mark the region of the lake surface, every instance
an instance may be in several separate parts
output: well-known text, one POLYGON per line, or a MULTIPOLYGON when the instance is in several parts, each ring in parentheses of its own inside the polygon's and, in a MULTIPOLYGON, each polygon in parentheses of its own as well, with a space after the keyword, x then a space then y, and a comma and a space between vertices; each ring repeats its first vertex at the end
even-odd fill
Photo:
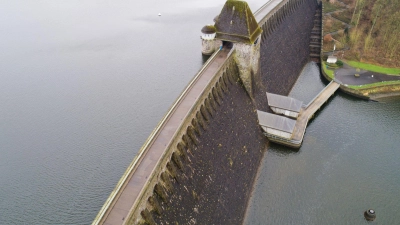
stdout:
MULTIPOLYGON (((295 150, 275 144, 269 146, 262 163, 250 204, 245 224, 253 225, 258 224, 370 224, 363 218, 363 212, 371 207, 376 211, 377 218, 372 224, 400 224, 398 213, 400 202, 400 177, 398 172, 400 168, 400 99, 389 99, 383 102, 370 102, 354 98, 338 91, 308 125, 302 146, 299 150, 295 150)), ((320 76, 319 71, 315 63, 310 63, 304 68, 303 72, 289 95, 307 103, 326 85, 320 76)))
MULTIPOLYGON (((201 67, 205 59, 201 54, 200 30, 204 25, 213 23, 213 19, 220 11, 225 1, 199 0, 152 0, 146 1, 110 0, 40 0, 36 1, 14 0, 0 2, 0 203, 0 224, 90 224, 145 140, 184 88, 201 67)), ((249 4, 253 11, 257 10, 266 0, 250 0, 249 4)))

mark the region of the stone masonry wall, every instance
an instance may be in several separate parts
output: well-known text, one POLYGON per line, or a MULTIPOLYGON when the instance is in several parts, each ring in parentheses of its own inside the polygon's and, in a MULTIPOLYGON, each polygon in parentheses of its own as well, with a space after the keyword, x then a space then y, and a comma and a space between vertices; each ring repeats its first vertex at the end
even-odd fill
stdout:
POLYGON ((296 10, 290 13, 282 19, 277 20, 280 25, 269 28, 268 25, 262 26, 263 31, 260 54, 260 75, 257 79, 257 93, 255 96, 258 108, 264 111, 268 111, 265 92, 269 92, 282 95, 287 95, 296 81, 303 67, 309 60, 309 47, 310 35, 313 25, 314 16, 317 5, 317 1, 313 0, 305 0, 302 4, 298 5, 296 10))
POLYGON ((205 55, 211 55, 222 45, 222 41, 217 39, 209 40, 202 39, 202 53, 205 55))
POLYGON ((216 104, 212 110, 205 112, 209 120, 197 135, 196 142, 192 141, 187 144, 182 159, 182 170, 178 171, 177 179, 171 180, 172 188, 167 193, 167 202, 158 197, 162 210, 161 214, 153 213, 155 224, 238 224, 242 222, 255 175, 266 146, 266 139, 259 128, 255 111, 256 109, 238 77, 237 66, 229 73, 230 81, 227 85, 228 91, 221 99, 220 104, 216 104))
POLYGON ((209 101, 208 106, 201 110, 201 116, 205 120, 198 124, 197 129, 184 138, 184 144, 178 146, 180 153, 172 155, 173 162, 167 164, 168 173, 162 177, 164 185, 155 185, 153 196, 149 198, 150 207, 142 211, 143 224, 242 224, 247 205, 257 171, 268 142, 258 124, 256 109, 267 111, 266 91, 279 94, 288 94, 291 89, 304 65, 309 59, 309 37, 313 24, 313 17, 316 6, 316 0, 299 0, 297 8, 274 23, 273 32, 268 32, 264 29, 261 45, 260 69, 258 74, 254 74, 253 91, 253 100, 247 93, 239 76, 238 65, 231 66, 226 72, 228 79, 224 84, 227 90, 221 94, 217 101, 209 101))

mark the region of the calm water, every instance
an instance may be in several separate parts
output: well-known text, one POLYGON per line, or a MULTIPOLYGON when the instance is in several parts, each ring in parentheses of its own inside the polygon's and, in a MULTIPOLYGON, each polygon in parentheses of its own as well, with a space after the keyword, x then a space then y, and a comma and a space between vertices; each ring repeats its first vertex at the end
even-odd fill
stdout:
MULTIPOLYGON (((0 2, 0 224, 90 224, 100 208, 143 143, 167 110, 202 65, 200 29, 218 14, 225 1, 199 0, 151 0, 147 1, 109 0, 15 0, 0 2)), ((261 0, 252 0, 248 3, 254 11, 267 1, 261 0)))
MULTIPOLYGON (((384 103, 363 101, 338 92, 313 119, 307 128, 303 144, 297 152, 289 148, 273 144, 269 148, 263 160, 261 169, 250 204, 246 224, 369 224, 364 218, 363 213, 368 207, 376 210, 377 218, 372 224, 400 224, 400 218, 398 214, 400 202, 400 177, 398 172, 400 168, 400 100, 391 100, 384 103)), ((326 85, 320 79, 319 72, 315 64, 311 63, 306 66, 290 95, 307 103, 326 85)))

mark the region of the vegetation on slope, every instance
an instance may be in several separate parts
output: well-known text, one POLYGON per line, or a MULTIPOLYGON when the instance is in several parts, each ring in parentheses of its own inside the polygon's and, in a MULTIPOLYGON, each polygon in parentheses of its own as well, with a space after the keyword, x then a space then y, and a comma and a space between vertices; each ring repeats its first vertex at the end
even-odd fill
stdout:
POLYGON ((388 68, 380 66, 365 63, 353 61, 346 61, 347 64, 355 68, 357 68, 370 71, 386 74, 393 75, 399 75, 400 73, 400 69, 398 68, 388 68))
POLYGON ((399 39, 400 35, 400 0, 346 0, 353 12, 350 23, 353 26, 348 33, 344 32, 340 39, 340 41, 344 42, 350 46, 350 50, 346 53, 345 57, 346 59, 393 67, 400 67, 400 43, 399 39))

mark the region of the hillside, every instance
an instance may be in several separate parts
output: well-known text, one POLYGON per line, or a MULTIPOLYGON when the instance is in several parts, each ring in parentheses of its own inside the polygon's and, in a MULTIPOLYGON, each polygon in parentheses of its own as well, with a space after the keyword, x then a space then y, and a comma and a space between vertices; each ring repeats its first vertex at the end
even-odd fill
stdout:
MULTIPOLYGON (((326 17, 328 28, 332 20, 337 23, 339 20, 349 25, 350 29, 345 29, 343 26, 337 29, 343 29, 336 33, 332 33, 332 37, 338 41, 337 45, 350 47, 350 49, 344 52, 343 57, 346 59, 353 60, 380 65, 391 67, 400 67, 400 0, 343 0, 341 1, 331 0, 325 3, 325 8, 333 8, 337 11, 332 12, 330 16, 326 17)), ((332 28, 324 34, 335 31, 332 28)), ((325 43, 328 45, 333 43, 325 43)))

